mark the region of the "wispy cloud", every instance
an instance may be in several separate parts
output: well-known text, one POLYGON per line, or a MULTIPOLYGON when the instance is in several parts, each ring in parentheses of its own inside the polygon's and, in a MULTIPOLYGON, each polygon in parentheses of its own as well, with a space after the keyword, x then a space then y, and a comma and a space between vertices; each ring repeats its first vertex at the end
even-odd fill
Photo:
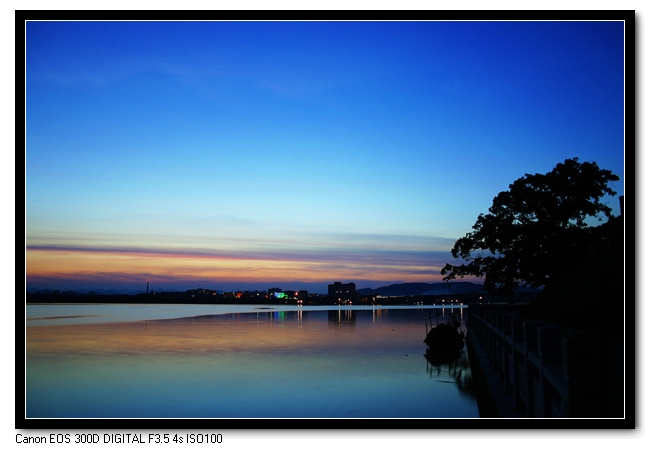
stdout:
POLYGON ((169 248, 60 244, 26 245, 26 280, 28 285, 57 285, 63 283, 91 285, 94 281, 98 285, 140 285, 147 281, 154 281, 161 284, 198 283, 218 285, 247 285, 266 282, 288 284, 317 284, 322 285, 335 280, 365 280, 369 283, 387 284, 397 282, 433 282, 441 280, 440 269, 451 257, 448 251, 419 249, 402 249, 362 247, 298 248, 241 250, 203 249, 189 247, 181 248, 169 248))
POLYGON ((26 245, 27 252, 41 252, 109 254, 137 257, 175 258, 182 259, 279 261, 332 263, 332 262, 395 266, 406 265, 410 266, 417 265, 436 266, 445 263, 450 258, 449 251, 401 250, 358 248, 320 248, 312 250, 305 249, 263 250, 254 251, 248 250, 235 250, 229 251, 209 249, 181 248, 112 247, 64 245, 26 245))

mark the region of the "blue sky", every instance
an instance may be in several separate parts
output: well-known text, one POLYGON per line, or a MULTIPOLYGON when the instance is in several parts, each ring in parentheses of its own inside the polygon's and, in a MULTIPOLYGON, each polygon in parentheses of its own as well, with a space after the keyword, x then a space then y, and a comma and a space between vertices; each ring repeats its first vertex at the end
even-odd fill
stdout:
MULTIPOLYGON (((622 178, 611 186, 624 195, 624 24, 618 22, 28 22, 26 30, 26 200, 27 286, 38 288, 141 288, 148 280, 161 288, 192 288, 198 285, 218 289, 282 287, 324 291, 328 281, 356 282, 359 288, 402 282, 437 282, 455 240, 469 232, 479 213, 486 213, 494 196, 526 173, 545 173, 567 158, 594 161, 622 178)), ((607 198, 618 214, 618 198, 607 198)))

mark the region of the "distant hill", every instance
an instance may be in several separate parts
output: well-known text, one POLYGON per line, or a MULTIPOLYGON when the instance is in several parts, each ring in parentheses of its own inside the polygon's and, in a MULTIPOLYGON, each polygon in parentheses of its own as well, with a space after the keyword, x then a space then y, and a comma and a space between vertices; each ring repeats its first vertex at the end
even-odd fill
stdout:
POLYGON ((368 288, 358 289, 357 292, 363 295, 370 295, 375 294, 383 296, 438 295, 453 294, 486 293, 482 285, 470 282, 459 282, 447 283, 441 282, 439 283, 410 283, 394 284, 387 286, 374 289, 368 288))
MULTIPOLYGON (((440 282, 438 283, 410 283, 394 284, 374 289, 370 288, 357 289, 357 292, 362 295, 400 296, 441 295, 450 295, 475 293, 479 294, 488 295, 484 289, 482 284, 480 284, 464 281, 455 281, 451 283, 440 282)), ((540 290, 527 287, 519 287, 516 293, 526 293, 539 292, 540 290)))

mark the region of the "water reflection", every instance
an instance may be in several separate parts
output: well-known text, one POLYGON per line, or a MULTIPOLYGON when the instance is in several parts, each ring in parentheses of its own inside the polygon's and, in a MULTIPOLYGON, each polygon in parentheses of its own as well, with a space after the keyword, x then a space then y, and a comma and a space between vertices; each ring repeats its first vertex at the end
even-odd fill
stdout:
POLYGON ((475 400, 476 394, 470 367, 469 359, 465 350, 454 356, 440 356, 427 349, 424 355, 426 361, 426 370, 430 377, 442 382, 454 383, 462 395, 475 400))
POLYGON ((340 309, 328 311, 328 324, 333 325, 340 326, 343 324, 354 325, 356 322, 356 311, 349 309, 340 309))
POLYGON ((420 310, 356 310, 342 308, 328 311, 301 311, 256 310, 251 312, 103 324, 69 325, 27 327, 26 366, 27 414, 31 417, 478 417, 478 409, 471 395, 471 377, 469 366, 463 358, 437 365, 427 362, 427 371, 422 370, 420 355, 424 349, 424 320, 427 313, 420 310))

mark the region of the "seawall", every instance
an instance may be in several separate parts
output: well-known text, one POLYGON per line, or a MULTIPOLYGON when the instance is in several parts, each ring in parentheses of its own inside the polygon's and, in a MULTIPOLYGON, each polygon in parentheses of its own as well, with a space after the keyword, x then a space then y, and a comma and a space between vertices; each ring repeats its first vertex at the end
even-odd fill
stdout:
POLYGON ((470 305, 468 309, 467 326, 467 346, 473 377, 477 390, 480 416, 508 418, 589 417, 623 416, 623 409, 612 410, 611 403, 603 399, 603 391, 612 390, 611 379, 603 369, 601 348, 592 335, 538 320, 527 320, 518 313, 518 306, 470 305))

